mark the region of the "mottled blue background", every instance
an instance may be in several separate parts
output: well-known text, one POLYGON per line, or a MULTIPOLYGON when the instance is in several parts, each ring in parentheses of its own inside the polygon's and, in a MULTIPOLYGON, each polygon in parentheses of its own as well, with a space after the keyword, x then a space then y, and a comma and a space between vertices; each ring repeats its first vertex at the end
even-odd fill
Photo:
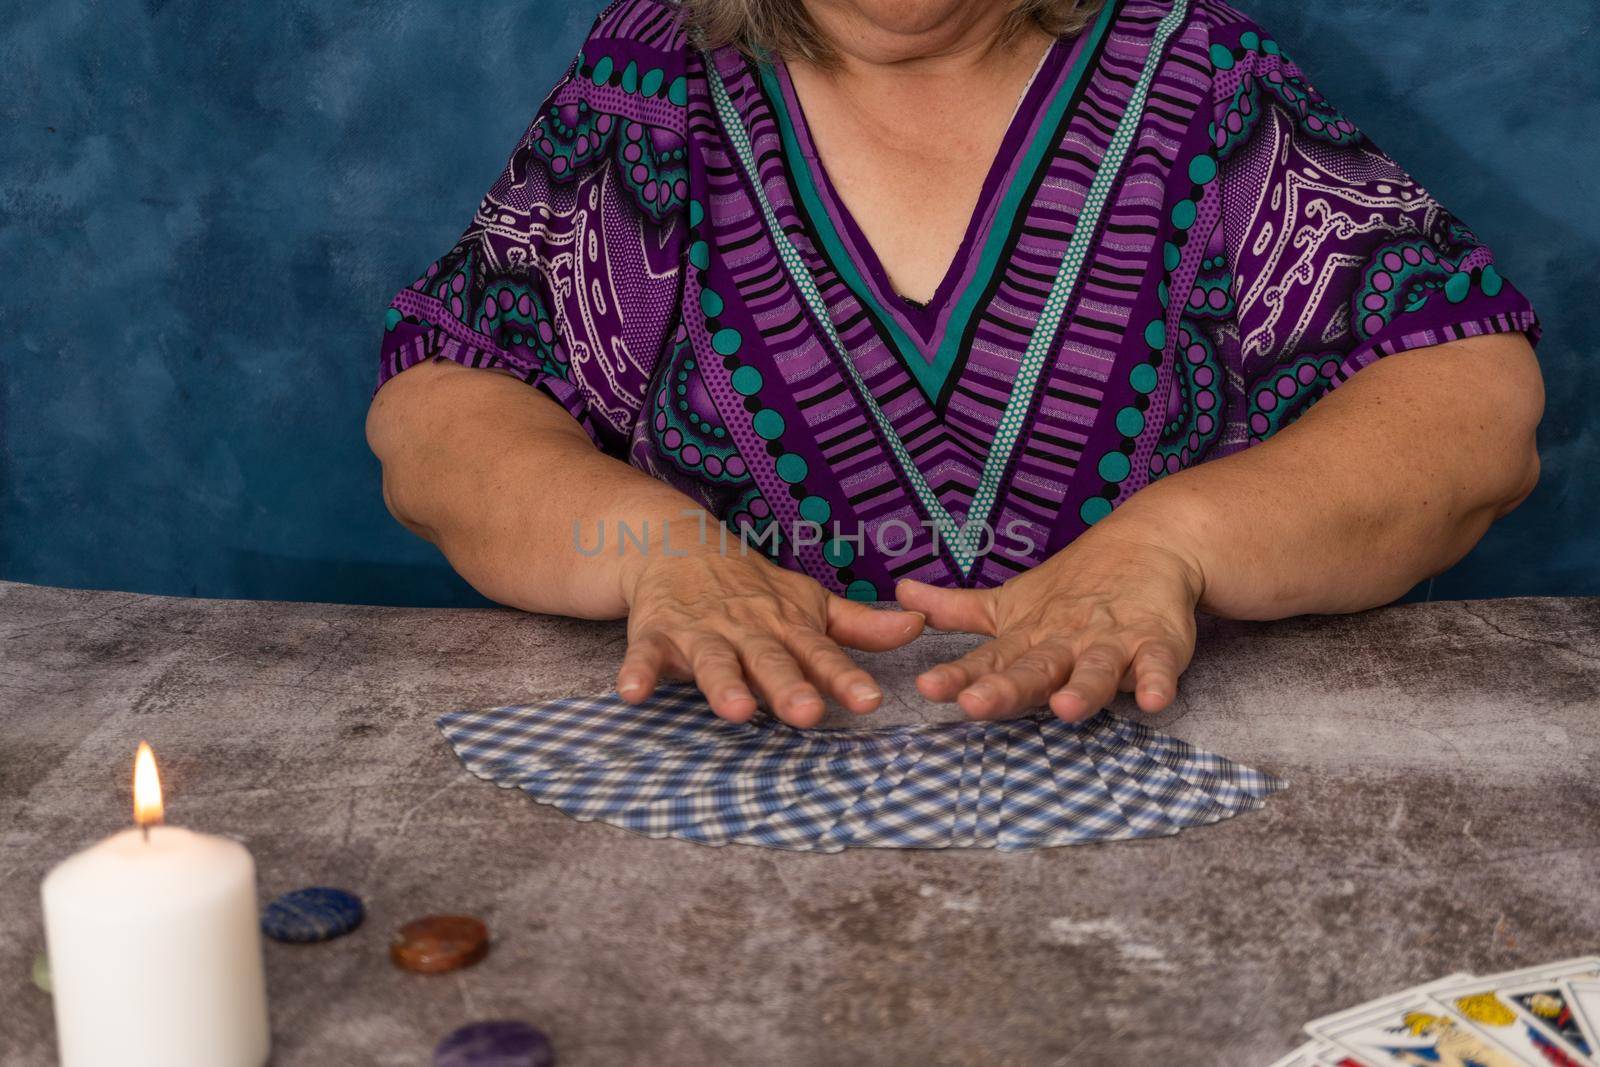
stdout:
MULTIPOLYGON (((0 522, 0 577, 42 583, 199 595, 433 604, 478 602, 432 550, 387 517, 361 431, 386 299, 454 240, 588 26, 594 4, 543 0, 216 3, 212 0, 0 2, 0 522)), ((1600 445, 1588 407, 1599 390, 1596 269, 1600 254, 1600 44, 1594 0, 1509 5, 1492 2, 1241 0, 1287 45, 1323 90, 1496 248, 1506 271, 1543 313, 1550 406, 1541 437, 1546 473, 1537 495, 1432 587, 1434 597, 1600 592, 1600 445)))

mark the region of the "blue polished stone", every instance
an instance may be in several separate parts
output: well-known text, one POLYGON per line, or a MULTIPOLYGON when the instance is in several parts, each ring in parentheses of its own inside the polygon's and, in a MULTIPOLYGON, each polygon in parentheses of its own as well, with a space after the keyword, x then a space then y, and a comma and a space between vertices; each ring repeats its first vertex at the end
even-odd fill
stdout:
POLYGON ((454 1031, 443 1039, 435 1049, 433 1061, 434 1067, 553 1067, 555 1060, 553 1046, 542 1032, 526 1023, 508 1020, 491 1020, 471 1023, 454 1031))
POLYGON ((294 943, 311 943, 329 940, 349 933, 357 928, 364 919, 364 907, 360 898, 344 890, 327 887, 309 887, 286 893, 272 901, 263 910, 260 927, 266 936, 276 941, 294 943))

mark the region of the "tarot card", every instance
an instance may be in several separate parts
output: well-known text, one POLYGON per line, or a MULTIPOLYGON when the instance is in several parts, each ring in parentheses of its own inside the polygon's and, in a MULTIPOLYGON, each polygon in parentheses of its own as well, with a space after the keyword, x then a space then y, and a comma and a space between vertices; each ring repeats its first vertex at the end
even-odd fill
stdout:
POLYGON ((598 819, 654 836, 670 835, 715 844, 737 841, 793 849, 833 851, 851 844, 887 847, 996 847, 1018 849, 1169 832, 1261 803, 1257 797, 1279 787, 1277 780, 1147 729, 1103 716, 1080 734, 1049 716, 993 723, 911 724, 883 729, 799 731, 764 713, 740 725, 716 718, 695 686, 664 686, 644 704, 630 705, 614 693, 447 714, 437 722, 468 770, 503 787, 517 787, 581 820, 598 819))
POLYGON ((745 771, 713 788, 680 794, 599 816, 610 824, 654 837, 671 836, 713 845, 727 843, 732 833, 793 802, 811 786, 809 769, 792 761, 745 771))
POLYGON ((1310 1022, 1305 1031, 1353 1055, 1358 1064, 1369 1067, 1524 1067, 1519 1059, 1477 1034, 1451 1013, 1442 1009, 1429 995, 1432 990, 1457 982, 1458 976, 1408 990, 1310 1022))
POLYGON ((1319 1061, 1318 1055, 1320 1046, 1319 1042, 1313 1041, 1306 1043, 1280 1059, 1273 1062, 1269 1067, 1318 1067, 1319 1061))
MULTIPOLYGON (((1005 757, 1004 788, 998 813, 996 846, 1003 850, 1020 850, 1036 847, 1055 823, 1057 803, 1056 785, 1037 718, 1016 720, 1017 728, 1009 737, 1005 757)), ((989 801, 989 792, 985 791, 985 802, 989 801)), ((996 748, 991 738, 989 748, 996 748)))
POLYGON ((1056 743, 1052 738, 1069 734, 1088 757, 1097 774, 1137 836, 1155 836, 1176 834, 1180 827, 1167 817, 1161 804, 1124 768, 1095 740, 1096 724, 1106 716, 1102 713, 1085 723, 1074 725, 1055 720, 1053 725, 1047 724, 1041 728, 1047 739, 1047 749, 1056 743))
POLYGON ((1101 723, 1102 716, 1098 716, 1079 733, 1098 767, 1114 768, 1135 785, 1169 824, 1177 829, 1221 819, 1226 813, 1216 801, 1130 745, 1115 730, 1101 723))
POLYGON ((880 738, 876 740, 864 740, 840 749, 840 755, 822 765, 812 787, 790 802, 734 834, 731 841, 803 851, 838 851, 842 846, 819 847, 816 840, 835 824, 882 775, 898 756, 905 742, 899 738, 880 738))
POLYGON ((1138 836, 1095 768, 1090 756, 1072 732, 1055 730, 1050 724, 1060 720, 1042 719, 1019 720, 1034 727, 1012 742, 998 848, 1016 850, 1042 846, 1138 836))
MULTIPOLYGON (((859 795, 898 755, 906 742, 900 734, 867 738, 808 740, 785 757, 795 768, 772 773, 770 787, 752 790, 730 789, 727 803, 715 806, 712 813, 674 836, 710 844, 722 844, 734 841, 759 844, 768 842, 782 828, 794 833, 800 827, 791 820, 805 801, 824 802, 852 789, 859 795)), ((750 773, 742 767, 737 773, 743 778, 750 773)))
POLYGON ((1487 1040, 1529 1063, 1581 1064, 1580 1055, 1563 1041, 1519 1015, 1496 991, 1507 988, 1520 988, 1531 982, 1548 981, 1557 985, 1562 978, 1585 976, 1600 970, 1600 960, 1590 956, 1493 976, 1470 979, 1442 986, 1430 992, 1435 1001, 1466 1021, 1471 1028, 1487 1040))
POLYGON ((1541 979, 1518 986, 1510 985, 1497 990, 1498 996, 1526 1021, 1541 1029, 1580 1056, 1586 1067, 1595 1067, 1594 1048, 1580 1027, 1575 1012, 1569 1003, 1560 979, 1541 979))
POLYGON ((1128 743, 1119 731, 1108 725, 1093 734, 1092 740, 1128 771, 1146 792, 1154 797, 1169 819, 1185 827, 1212 823, 1226 818, 1234 813, 1209 794, 1188 782, 1141 750, 1128 743))
POLYGON ((1154 730, 1144 723, 1112 716, 1107 723, 1131 744, 1234 811, 1257 807, 1255 802, 1282 788, 1284 783, 1276 777, 1241 765, 1210 752, 1197 748, 1182 740, 1154 730))
POLYGON ((874 809, 867 812, 851 833, 850 844, 856 847, 941 848, 950 846, 954 835, 957 810, 956 803, 962 778, 962 761, 965 749, 964 731, 947 729, 921 736, 921 755, 874 809))
POLYGON ((981 801, 981 784, 985 744, 983 723, 964 723, 958 727, 963 739, 962 766, 955 806, 955 816, 951 842, 952 847, 972 847, 976 844, 978 813, 981 801))
POLYGON ((1053 718, 1041 722, 1039 726, 1060 800, 1057 819, 1042 842, 1051 845, 1091 840, 1124 840, 1172 830, 1171 823, 1156 820, 1147 807, 1138 803, 1136 790, 1129 787, 1120 799, 1110 777, 1099 768, 1076 727, 1053 718), (1123 806, 1124 797, 1130 801, 1128 809, 1123 806))
POLYGON ((502 781, 509 775, 574 762, 589 762, 699 743, 718 744, 764 733, 759 723, 736 724, 716 717, 694 686, 663 686, 645 703, 632 706, 613 693, 478 710, 452 712, 438 718, 438 725, 469 770, 481 777, 502 781))
POLYGON ((771 788, 744 793, 674 836, 709 844, 741 843, 793 848, 806 846, 818 831, 829 801, 836 805, 836 812, 843 812, 846 798, 860 793, 892 762, 901 746, 895 741, 882 739, 817 750, 815 754, 794 757, 800 766, 794 775, 776 775, 771 788), (810 827, 799 817, 803 812, 811 813, 810 827))
POLYGON ((1220 758, 1204 759, 1205 754, 1187 743, 1152 729, 1145 724, 1114 716, 1108 724, 1112 730, 1132 747, 1139 750, 1224 806, 1235 811, 1247 809, 1254 798, 1239 785, 1228 780, 1226 767, 1220 758))
POLYGON ((918 734, 911 736, 872 784, 841 814, 838 820, 818 834, 814 844, 818 851, 832 851, 855 845, 857 832, 864 829, 869 818, 894 790, 922 756, 927 734, 918 734))
POLYGON ((983 763, 980 773, 977 819, 973 847, 996 847, 1001 835, 1005 797, 1010 788, 1013 754, 1017 751, 1016 738, 1026 732, 1025 720, 993 724, 982 724, 983 763))
POLYGON ((665 834, 688 826, 692 812, 711 813, 720 804, 773 787, 800 774, 806 767, 806 757, 829 751, 825 746, 810 745, 791 734, 762 734, 738 743, 650 753, 632 758, 546 769, 527 779, 521 787, 543 803, 550 804, 581 820, 622 818, 632 811, 640 815, 628 817, 628 827, 665 834), (650 818, 636 826, 633 822, 651 812, 661 813, 661 821, 650 818))
POLYGON ((1311 1061, 1319 1067, 1369 1067, 1363 1063, 1348 1053, 1328 1045, 1319 1054, 1321 1058, 1311 1061))
POLYGON ((1274 1063, 1269 1067, 1364 1067, 1364 1066, 1329 1044, 1318 1039, 1307 1042, 1274 1063))
POLYGON ((1566 1003, 1571 1009, 1593 1059, 1600 1058, 1600 979, 1582 978, 1568 978, 1560 983, 1566 1003))

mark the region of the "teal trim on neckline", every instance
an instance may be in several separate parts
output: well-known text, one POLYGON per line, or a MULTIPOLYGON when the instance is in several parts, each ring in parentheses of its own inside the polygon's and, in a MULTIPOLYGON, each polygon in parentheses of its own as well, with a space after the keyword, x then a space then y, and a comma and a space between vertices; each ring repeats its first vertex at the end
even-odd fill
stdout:
POLYGON ((1106 3, 1090 30, 1067 77, 1044 108, 1023 155, 1000 196, 995 213, 984 234, 975 272, 960 292, 952 295, 953 305, 931 361, 923 358, 920 347, 908 336, 895 315, 880 302, 848 250, 819 191, 808 159, 804 156, 774 68, 767 62, 758 63, 761 80, 780 132, 782 144, 797 193, 830 262, 845 283, 889 334, 890 341, 930 404, 936 405, 958 360, 960 344, 982 295, 988 288, 1035 176, 1057 141, 1060 124, 1119 7, 1115 0, 1106 3))

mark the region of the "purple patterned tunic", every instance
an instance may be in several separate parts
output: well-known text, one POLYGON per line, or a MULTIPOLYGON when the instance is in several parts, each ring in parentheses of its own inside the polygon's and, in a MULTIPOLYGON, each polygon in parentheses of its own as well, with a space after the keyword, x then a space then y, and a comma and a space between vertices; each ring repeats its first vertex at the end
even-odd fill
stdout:
POLYGON ((1047 558, 1151 480, 1266 439, 1358 370, 1385 355, 1494 331, 1538 332, 1532 308, 1497 272, 1490 252, 1313 88, 1267 33, 1218 0, 1114 0, 1078 38, 1055 42, 1020 103, 950 271, 926 307, 900 298, 822 168, 783 66, 754 64, 730 48, 704 55, 689 43, 676 6, 663 0, 618 0, 607 8, 456 245, 391 303, 379 380, 434 358, 511 371, 560 402, 603 450, 682 489, 748 540, 842 595, 882 600, 902 576, 945 585, 994 585, 1047 558))

